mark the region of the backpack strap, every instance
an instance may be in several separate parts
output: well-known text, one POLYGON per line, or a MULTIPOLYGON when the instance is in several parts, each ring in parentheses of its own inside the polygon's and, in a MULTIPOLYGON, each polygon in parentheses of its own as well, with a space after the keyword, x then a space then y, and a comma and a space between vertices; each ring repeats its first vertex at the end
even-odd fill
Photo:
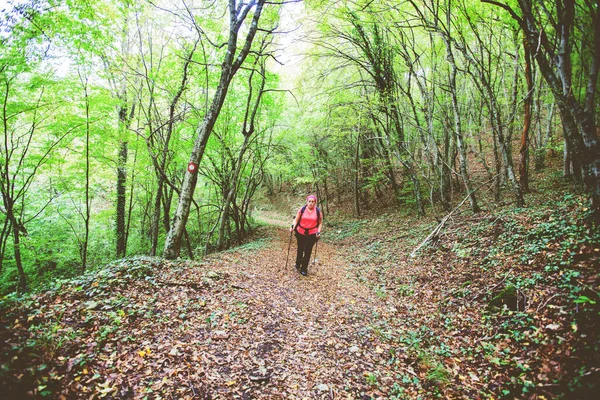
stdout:
POLYGON ((305 204, 300 210, 300 218, 299 218, 297 227, 299 227, 306 230, 307 232, 309 229, 313 229, 319 226, 320 221, 321 217, 320 210, 318 207, 316 207, 317 219, 316 223, 318 224, 315 227, 311 228, 306 228, 301 225, 301 220, 303 215, 305 211, 307 206, 305 204))
MULTIPOLYGON (((320 212, 320 211, 319 207, 316 207, 317 218, 317 222, 319 222, 321 217, 320 212)), ((300 212, 300 219, 301 219, 303 214, 305 211, 307 206, 305 205, 301 207, 300 212)))

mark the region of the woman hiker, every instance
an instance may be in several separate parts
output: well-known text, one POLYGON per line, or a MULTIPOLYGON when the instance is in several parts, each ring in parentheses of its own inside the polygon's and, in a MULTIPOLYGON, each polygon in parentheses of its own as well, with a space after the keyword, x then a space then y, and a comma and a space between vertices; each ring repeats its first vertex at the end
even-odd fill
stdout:
POLYGON ((291 227, 290 232, 295 231, 295 235, 297 240, 297 253, 295 267, 303 276, 307 276, 307 270, 313 247, 320 237, 323 219, 323 217, 318 207, 316 207, 317 199, 315 195, 309 195, 306 200, 308 203, 299 209, 291 227))

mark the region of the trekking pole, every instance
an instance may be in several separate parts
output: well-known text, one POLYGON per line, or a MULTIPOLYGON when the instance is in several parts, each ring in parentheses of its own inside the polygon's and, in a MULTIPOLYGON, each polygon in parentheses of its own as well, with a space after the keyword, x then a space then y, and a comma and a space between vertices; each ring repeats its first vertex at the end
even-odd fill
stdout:
POLYGON ((318 240, 319 242, 318 238, 315 244, 315 253, 313 259, 313 266, 317 265, 316 264, 316 258, 318 247, 318 240))
POLYGON ((288 247, 285 270, 287 270, 288 263, 290 250, 291 246, 292 236, 293 231, 290 231, 290 235, 288 247))

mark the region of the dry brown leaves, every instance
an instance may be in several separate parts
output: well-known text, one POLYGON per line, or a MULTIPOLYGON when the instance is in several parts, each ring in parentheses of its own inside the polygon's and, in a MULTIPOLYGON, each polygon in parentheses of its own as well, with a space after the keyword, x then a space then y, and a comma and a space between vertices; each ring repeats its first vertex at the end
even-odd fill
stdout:
MULTIPOLYGON (((309 267, 309 277, 303 277, 293 269, 294 243, 286 269, 289 233, 280 228, 262 232, 274 237, 259 249, 248 247, 213 255, 200 263, 143 258, 130 261, 108 275, 41 296, 25 309, 21 307, 2 317, 2 355, 9 355, 2 380, 13 393, 58 398, 303 399, 340 399, 445 398, 528 397, 528 393, 506 393, 516 375, 540 385, 551 385, 567 373, 575 333, 563 317, 559 293, 550 281, 528 292, 527 310, 532 328, 507 334, 509 315, 498 315, 491 323, 485 309, 492 293, 512 274, 526 268, 513 257, 505 257, 496 269, 483 271, 459 235, 475 221, 455 221, 442 237, 439 247, 410 260, 408 253, 424 236, 427 227, 414 231, 416 223, 382 218, 370 223, 371 232, 320 241, 315 264, 309 267), (137 267, 139 275, 126 275, 137 267)), ((493 245, 498 233, 492 228, 477 240, 479 246, 493 245)), ((536 393, 553 393, 550 386, 536 393)), ((591 273, 589 285, 597 283, 591 273)))

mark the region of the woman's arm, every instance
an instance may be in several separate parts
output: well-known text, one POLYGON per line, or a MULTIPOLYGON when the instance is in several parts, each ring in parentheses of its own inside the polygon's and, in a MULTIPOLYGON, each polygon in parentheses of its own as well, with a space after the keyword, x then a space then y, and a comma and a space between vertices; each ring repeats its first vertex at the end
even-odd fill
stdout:
POLYGON ((290 232, 293 231, 296 227, 299 221, 300 215, 301 217, 300 211, 298 211, 296 216, 293 222, 291 227, 290 232))

